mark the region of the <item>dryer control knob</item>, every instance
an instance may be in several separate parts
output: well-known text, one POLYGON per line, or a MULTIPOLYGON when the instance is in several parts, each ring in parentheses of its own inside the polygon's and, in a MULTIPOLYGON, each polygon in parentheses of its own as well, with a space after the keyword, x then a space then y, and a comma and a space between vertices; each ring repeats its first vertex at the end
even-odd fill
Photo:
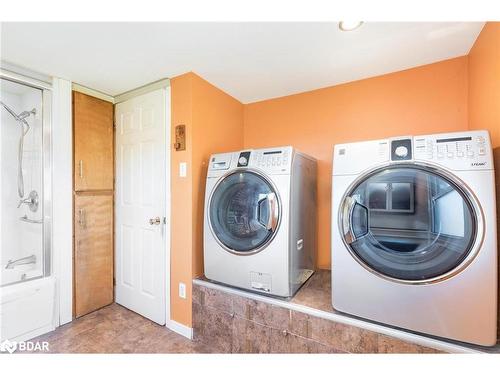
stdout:
POLYGON ((240 165, 245 165, 247 164, 247 160, 246 158, 242 156, 243 157, 240 157, 238 161, 240 165))
POLYGON ((406 157, 408 155, 408 151, 407 147, 403 146, 400 146, 395 149, 395 154, 399 157, 406 157))

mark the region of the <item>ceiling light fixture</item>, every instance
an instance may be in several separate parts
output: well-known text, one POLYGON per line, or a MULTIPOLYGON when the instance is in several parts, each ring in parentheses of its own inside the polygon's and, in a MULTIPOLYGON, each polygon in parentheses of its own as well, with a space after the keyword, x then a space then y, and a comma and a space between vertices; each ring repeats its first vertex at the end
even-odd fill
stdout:
POLYGON ((339 29, 343 31, 352 31, 360 27, 363 23, 363 21, 343 21, 339 22, 339 29))

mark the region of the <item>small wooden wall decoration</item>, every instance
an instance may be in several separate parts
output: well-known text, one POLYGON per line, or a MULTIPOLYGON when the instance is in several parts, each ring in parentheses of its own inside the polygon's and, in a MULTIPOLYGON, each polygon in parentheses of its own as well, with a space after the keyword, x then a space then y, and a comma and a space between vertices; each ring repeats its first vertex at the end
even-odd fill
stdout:
POLYGON ((181 124, 182 125, 177 125, 175 128, 175 140, 174 147, 176 151, 181 151, 186 149, 186 134, 185 125, 181 124))

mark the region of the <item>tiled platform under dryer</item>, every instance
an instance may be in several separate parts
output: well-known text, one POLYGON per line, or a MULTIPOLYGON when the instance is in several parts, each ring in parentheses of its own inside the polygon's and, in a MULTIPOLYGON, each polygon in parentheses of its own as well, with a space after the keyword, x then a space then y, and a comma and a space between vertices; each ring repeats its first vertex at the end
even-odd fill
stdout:
POLYGON ((193 281, 193 324, 195 340, 210 346, 214 350, 223 352, 244 353, 260 352, 267 353, 432 353, 464 353, 471 352, 500 353, 500 343, 491 348, 487 348, 439 339, 377 324, 335 312, 330 304, 331 296, 330 271, 320 270, 313 275, 290 301, 257 294, 211 282, 202 278, 193 281))

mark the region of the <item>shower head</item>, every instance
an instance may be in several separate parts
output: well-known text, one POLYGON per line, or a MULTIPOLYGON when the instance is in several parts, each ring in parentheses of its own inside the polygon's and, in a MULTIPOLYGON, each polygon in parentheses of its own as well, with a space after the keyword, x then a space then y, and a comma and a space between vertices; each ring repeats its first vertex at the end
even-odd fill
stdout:
POLYGON ((27 117, 28 117, 33 114, 34 116, 36 113, 36 109, 34 108, 30 111, 24 111, 22 112, 18 115, 9 107, 4 103, 1 100, 0 103, 18 122, 25 123, 24 119, 27 117))
POLYGON ((36 109, 32 109, 31 111, 24 111, 17 115, 11 108, 1 101, 0 100, 0 104, 15 118, 15 120, 21 124, 22 132, 19 140, 18 157, 18 194, 21 199, 24 199, 24 182, 22 166, 23 156, 24 138, 30 129, 30 126, 26 120, 31 114, 36 115, 36 109))
POLYGON ((23 133, 24 135, 30 130, 30 126, 26 120, 24 120, 32 114, 35 115, 36 113, 36 109, 34 108, 30 111, 24 111, 22 112, 18 115, 9 107, 4 103, 1 100, 0 103, 21 125, 23 129, 23 133))
POLYGON ((9 107, 4 103, 1 100, 0 103, 7 111, 8 112, 18 121, 20 121, 21 120, 17 114, 9 107))
POLYGON ((31 115, 36 115, 36 108, 34 108, 30 111, 24 111, 22 112, 17 116, 20 120, 25 119, 25 118, 30 116, 31 115))

